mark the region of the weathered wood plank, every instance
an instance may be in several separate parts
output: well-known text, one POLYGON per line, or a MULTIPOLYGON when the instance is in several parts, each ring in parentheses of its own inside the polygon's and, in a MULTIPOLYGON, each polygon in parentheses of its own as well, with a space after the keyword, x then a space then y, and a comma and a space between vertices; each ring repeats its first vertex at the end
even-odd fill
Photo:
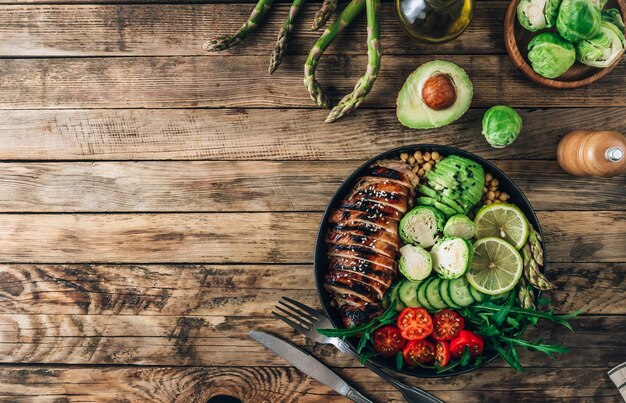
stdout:
MULTIPOLYGON (((69 401, 100 400, 128 400, 162 402, 181 401, 206 401, 212 397, 220 395, 235 396, 243 401, 320 402, 318 401, 343 402, 349 401, 292 368, 272 367, 242 368, 193 367, 187 368, 158 367, 148 368, 58 368, 7 367, 0 369, 0 397, 14 401, 22 401, 44 397, 51 400, 57 398, 69 401)), ((485 402, 529 400, 533 401, 560 402, 564 399, 586 401, 621 402, 618 392, 606 375, 605 369, 564 369, 557 371, 549 371, 539 368, 528 369, 524 375, 495 368, 488 368, 453 378, 433 379, 400 378, 405 382, 421 387, 445 401, 485 402)), ((366 369, 353 368, 337 371, 370 397, 378 401, 393 402, 403 402, 401 395, 391 386, 366 369)))
MULTIPOLYGON (((284 295, 318 308, 319 304, 311 265, 229 265, 225 266, 207 265, 164 266, 154 265, 0 265, 0 313, 26 315, 125 315, 205 317, 211 315, 224 317, 268 317, 276 302, 284 295)), ((626 263, 549 263, 547 275, 557 286, 556 290, 545 295, 550 296, 557 311, 571 311, 581 308, 588 314, 626 315, 626 263)))
MULTIPOLYGON (((358 367, 359 363, 329 347, 314 345, 275 318, 261 318, 210 316, 51 315, 32 315, 0 314, 0 363, 67 364, 163 365, 256 366, 262 365, 287 366, 286 362, 257 343, 248 336, 249 329, 259 329, 280 335, 315 352, 328 365, 336 367, 358 367)), ((623 316, 579 317, 572 321, 574 335, 566 328, 543 323, 538 330, 530 330, 523 338, 535 341, 540 335, 546 343, 561 343, 570 348, 570 352, 561 356, 556 360, 548 360, 545 355, 524 350, 519 352, 522 365, 552 368, 610 368, 621 363, 623 359, 619 353, 626 348, 626 341, 621 337, 626 330, 623 316)), ((508 367, 503 361, 496 361, 491 366, 508 367)))
MULTIPOLYGON (((288 59, 276 77, 266 75, 267 56, 191 56, 187 57, 131 57, 107 58, 0 59, 0 109, 76 108, 207 107, 314 107, 302 83, 302 67, 305 56, 296 56, 288 59)), ((622 84, 626 79, 626 64, 619 64, 613 72, 602 80, 602 86, 589 86, 571 91, 549 90, 530 82, 515 68, 506 55, 458 56, 445 57, 466 69, 474 84, 474 107, 486 107, 502 103, 517 107, 561 107, 626 106, 626 99, 621 92, 622 84)), ((364 107, 394 107, 397 94, 405 78, 420 64, 433 58, 429 56, 389 56, 384 58, 379 78, 371 93, 364 102, 364 107)), ((366 66, 366 56, 340 56, 330 55, 320 63, 318 77, 330 96, 335 99, 350 92, 366 66)), ((322 119, 308 124, 325 125, 322 119)))
MULTIPOLYGON (((145 4, 139 5, 125 4, 121 5, 96 5, 4 6, 0 15, 0 56, 20 57, 27 56, 96 56, 109 55, 140 56, 207 55, 201 46, 210 36, 234 32, 249 15, 252 7, 248 4, 184 4, 168 5, 145 4)), ((448 54, 505 53, 501 23, 504 17, 507 3, 502 0, 477 7, 474 20, 465 33, 456 40, 445 44, 434 46, 410 40, 399 26, 392 1, 383 5, 381 18, 384 52, 388 54, 448 54)), ((231 49, 226 54, 260 55, 269 57, 288 10, 289 4, 279 4, 274 7, 258 30, 241 45, 231 49)), ((321 33, 309 30, 319 4, 305 4, 297 19, 287 54, 307 54, 321 33)), ((326 52, 346 54, 367 53, 365 17, 361 16, 354 22, 326 52)))
MULTIPOLYGON (((0 214, 0 262, 62 263, 83 262, 108 262, 131 263, 153 262, 274 263, 303 263, 312 261, 316 234, 322 213, 182 213, 178 214, 0 214)), ((623 242, 626 232, 626 212, 599 211, 595 212, 574 212, 555 211, 537 213, 546 235, 548 260, 559 262, 625 262, 626 258, 623 242)))
MULTIPOLYGON (((37 163, 0 163, 0 212, 161 212, 296 211, 323 211, 334 193, 345 178, 364 161, 296 162, 268 162, 264 161, 246 162, 164 162, 37 163)), ((617 210, 623 208, 623 200, 626 196, 626 178, 620 177, 599 181, 595 178, 580 178, 567 175, 559 167, 556 161, 505 161, 497 161, 498 166, 510 175, 526 193, 536 210, 617 210)))
POLYGON ((580 108, 575 110, 555 108, 551 109, 520 109, 524 124, 523 132, 513 145, 500 149, 491 148, 481 135, 481 118, 484 110, 470 110, 458 123, 434 130, 418 131, 405 128, 397 122, 394 110, 356 110, 353 119, 343 119, 329 126, 319 123, 327 116, 324 110, 275 109, 271 111, 254 109, 198 110, 155 109, 141 110, 24 110, 0 111, 0 160, 108 160, 183 159, 244 160, 366 160, 386 150, 405 145, 421 143, 451 144, 488 158, 543 159, 555 159, 557 143, 562 136, 571 130, 596 127, 619 131, 626 127, 626 115, 623 108, 580 108))

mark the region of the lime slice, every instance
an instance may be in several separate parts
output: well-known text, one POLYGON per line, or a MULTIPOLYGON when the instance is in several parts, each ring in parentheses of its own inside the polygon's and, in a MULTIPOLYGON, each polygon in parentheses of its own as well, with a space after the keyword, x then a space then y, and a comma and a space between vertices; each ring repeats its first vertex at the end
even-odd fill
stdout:
POLYGON ((484 294, 495 295, 503 293, 513 289, 521 277, 523 270, 523 263, 522 258, 517 250, 509 243, 499 238, 493 237, 488 237, 477 240, 474 245, 475 250, 471 268, 467 274, 467 278, 470 284, 476 289, 484 294))
POLYGON ((496 203, 482 207, 475 217, 476 233, 476 237, 479 239, 487 237, 497 237, 502 239, 514 246, 518 250, 522 248, 526 242, 529 234, 529 225, 523 212, 517 207, 510 204, 496 203))

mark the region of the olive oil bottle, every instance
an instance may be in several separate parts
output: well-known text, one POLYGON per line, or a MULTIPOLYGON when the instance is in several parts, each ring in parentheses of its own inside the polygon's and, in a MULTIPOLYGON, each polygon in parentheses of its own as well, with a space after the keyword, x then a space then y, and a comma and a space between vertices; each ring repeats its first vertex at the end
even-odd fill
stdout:
POLYGON ((453 39, 460 35, 468 26, 472 18, 475 5, 475 0, 395 0, 396 9, 402 28, 412 37, 418 40, 433 43, 438 43, 448 41, 453 39))

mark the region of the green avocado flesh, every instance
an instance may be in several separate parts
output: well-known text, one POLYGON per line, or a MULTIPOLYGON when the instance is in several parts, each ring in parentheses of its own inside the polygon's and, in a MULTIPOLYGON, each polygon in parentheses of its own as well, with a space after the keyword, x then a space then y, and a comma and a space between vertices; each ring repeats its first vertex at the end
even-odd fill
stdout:
POLYGON ((418 186, 418 191, 426 197, 435 198, 440 202, 448 206, 454 213, 445 215, 451 215, 459 213, 466 214, 476 205, 482 196, 482 190, 484 186, 484 170, 480 164, 466 158, 454 155, 451 155, 438 162, 433 169, 426 174, 427 184, 418 186))
POLYGON ((464 70, 455 64, 444 60, 436 60, 423 64, 409 76, 399 93, 397 100, 397 115, 399 122, 408 127, 416 129, 427 129, 440 127, 451 123, 461 117, 468 109, 471 103, 473 95, 473 86, 468 76, 464 70), (425 104, 422 97, 422 90, 425 82, 431 77, 440 74, 445 74, 452 80, 456 94, 456 99, 452 105, 442 110, 433 110, 425 104))

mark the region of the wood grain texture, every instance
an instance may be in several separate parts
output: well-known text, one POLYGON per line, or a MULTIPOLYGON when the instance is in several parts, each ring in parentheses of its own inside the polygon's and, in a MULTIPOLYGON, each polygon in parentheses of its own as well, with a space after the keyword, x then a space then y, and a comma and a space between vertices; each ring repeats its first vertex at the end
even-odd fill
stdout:
MULTIPOLYGON (((5 6, 0 14, 0 56, 22 57, 27 56, 104 56, 122 55, 126 56, 217 55, 206 52, 200 47, 210 36, 233 33, 249 15, 252 7, 248 4, 140 4, 113 5, 5 6)), ((471 53, 504 54, 501 21, 505 14, 506 2, 496 1, 477 7, 474 19, 464 34, 455 41, 437 46, 417 43, 403 33, 398 23, 393 2, 383 3, 381 19, 385 54, 456 54, 471 53)), ((224 53, 267 56, 268 58, 288 10, 289 4, 276 4, 256 32, 242 44, 224 53)), ((302 6, 288 48, 288 54, 307 54, 323 31, 311 31, 310 26, 319 4, 312 3, 302 6)), ((325 53, 329 54, 367 53, 365 15, 353 23, 325 53)))
MULTIPOLYGON (((53 366, 37 369, 26 367, 0 368, 0 397, 17 401, 43 397, 50 400, 58 398, 68 401, 82 401, 100 397, 100 400, 120 400, 166 402, 205 402, 211 397, 221 395, 235 396, 245 402, 349 402, 324 386, 303 375, 293 368, 259 366, 255 368, 215 368, 199 367, 181 368, 165 367, 143 368, 119 368, 113 367, 91 368, 62 368, 53 366)), ((517 401, 524 400, 554 402, 561 402, 565 399, 572 401, 599 401, 611 403, 621 401, 618 393, 603 369, 565 369, 547 372, 540 368, 528 369, 524 375, 496 368, 487 368, 478 373, 465 374, 454 378, 434 379, 414 379, 403 377, 403 381, 422 387, 445 401, 482 402, 517 401)), ((340 369, 338 373, 348 379, 370 397, 379 401, 398 403, 404 401, 398 392, 367 369, 340 369)))
MULTIPOLYGON (((304 56, 296 56, 284 61, 279 72, 274 76, 266 76, 267 56, 179 56, 171 57, 66 58, 42 59, 0 59, 0 109, 79 108, 210 107, 314 107, 302 83, 304 56)), ((473 107, 487 107, 502 103, 517 107, 561 107, 626 106, 626 99, 620 91, 621 85, 626 79, 626 64, 621 64, 608 76, 603 79, 603 86, 590 86, 567 92, 543 89, 527 80, 511 63, 506 55, 463 56, 445 56, 465 69, 474 83, 473 107)), ((397 94, 406 78, 416 67, 433 58, 430 56, 390 56, 384 58, 378 80, 362 106, 394 108, 397 94)), ((320 62, 317 76, 331 98, 336 99, 350 92, 366 66, 366 56, 330 55, 320 62)), ((314 120, 308 124, 325 126, 322 120, 314 120)))
MULTIPOLYGON (((315 307, 320 307, 313 279, 312 265, 148 265, 0 265, 0 313, 22 315, 69 315, 176 316, 203 317, 212 316, 249 318, 267 317, 282 295, 294 298, 315 307)), ((587 314, 608 315, 626 315, 626 306, 622 303, 626 296, 626 263, 549 263, 547 277, 557 285, 557 290, 548 294, 557 311, 572 311, 582 307, 587 314)))
MULTIPOLYGON (((315 211, 323 211, 334 193, 345 178, 364 161, 318 161, 296 162, 243 161, 201 162, 155 162, 35 163, 0 163, 0 212, 142 212, 315 211)), ((626 177, 619 177, 599 181, 595 178, 579 178, 565 174, 555 161, 504 160, 496 162, 527 194, 534 208, 538 210, 616 210, 621 208, 626 194, 626 177), (595 200, 591 206, 587 200, 595 200)))
POLYGON ((607 130, 623 130, 626 125, 626 115, 623 108, 601 108, 568 109, 520 109, 524 124, 523 132, 513 145, 500 149, 491 148, 481 135, 481 120, 484 109, 472 109, 456 123, 439 129, 419 131, 406 128, 398 123, 394 110, 358 110, 352 113, 353 118, 341 120, 329 126, 320 123, 328 113, 323 110, 274 109, 270 111, 257 109, 209 110, 198 109, 182 110, 171 109, 123 110, 24 110, 0 111, 0 160, 152 160, 175 159, 196 160, 200 159, 221 160, 366 160, 392 148, 419 143, 430 143, 454 145, 489 159, 556 159, 556 150, 559 139, 568 132, 583 127, 601 127, 607 130))
MULTIPOLYGON (((0 214, 0 262, 62 263, 81 262, 108 262, 131 263, 154 262, 267 263, 303 263, 312 261, 316 234, 322 213, 182 213, 174 214, 0 214)), ((615 211, 581 212, 554 211, 537 213, 546 237, 548 261, 561 262, 626 262, 626 251, 623 247, 623 240, 626 235, 626 212, 615 211)))
MULTIPOLYGON (((88 365, 198 365, 232 367, 265 365, 276 366, 290 366, 285 361, 250 338, 248 334, 251 329, 259 329, 279 335, 312 352, 327 365, 333 367, 359 367, 359 363, 329 347, 315 345, 275 318, 201 316, 171 316, 85 315, 34 315, 0 314, 0 335, 3 341, 0 345, 0 363, 63 364, 88 365)), ((571 350, 554 360, 548 360, 545 355, 520 349, 520 360, 524 366, 551 368, 611 368, 621 363, 623 358, 620 354, 626 347, 626 341, 621 337, 626 329, 621 317, 606 316, 580 317, 572 322, 575 334, 561 326, 541 324, 539 330, 531 329, 522 338, 535 341, 540 335, 546 343, 561 343, 571 350), (594 346, 592 355, 589 347, 594 346)), ((512 372, 505 362, 497 361, 490 365, 512 372)))

